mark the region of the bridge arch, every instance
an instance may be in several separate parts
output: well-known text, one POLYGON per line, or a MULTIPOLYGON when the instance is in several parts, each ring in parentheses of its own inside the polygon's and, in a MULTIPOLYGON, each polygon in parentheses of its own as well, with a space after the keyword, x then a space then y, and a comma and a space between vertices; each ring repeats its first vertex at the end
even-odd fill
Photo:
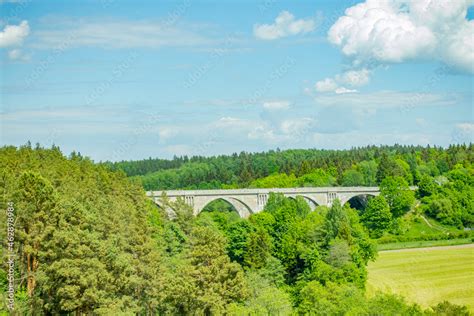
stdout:
POLYGON ((285 195, 285 197, 290 198, 294 200, 296 200, 297 197, 302 197, 306 202, 312 211, 314 211, 319 204, 313 199, 303 194, 296 194, 292 195, 285 195))
POLYGON ((319 205, 315 200, 305 195, 299 195, 302 196, 304 198, 309 205, 312 211, 318 207, 319 205))
POLYGON ((196 215, 200 214, 208 205, 216 201, 221 200, 226 202, 232 206, 234 210, 238 213, 241 218, 247 218, 253 213, 250 207, 239 199, 238 199, 234 197, 227 197, 221 196, 223 197, 217 197, 210 199, 207 201, 201 206, 196 210, 196 215))
POLYGON ((344 205, 348 202, 352 209, 353 208, 359 210, 365 209, 369 199, 379 195, 379 193, 358 193, 350 195, 345 197, 341 200, 341 204, 344 205))

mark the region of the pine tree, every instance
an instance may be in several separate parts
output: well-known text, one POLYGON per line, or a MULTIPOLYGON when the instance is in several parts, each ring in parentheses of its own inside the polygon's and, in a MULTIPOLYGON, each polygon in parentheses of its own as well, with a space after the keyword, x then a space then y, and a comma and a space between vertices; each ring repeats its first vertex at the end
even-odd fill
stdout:
POLYGON ((37 173, 29 172, 25 172, 20 176, 16 198, 18 212, 16 226, 18 241, 21 245, 20 252, 27 279, 27 291, 29 298, 33 297, 36 285, 36 273, 40 264, 39 257, 39 251, 44 241, 45 234, 50 228, 50 218, 52 211, 56 204, 57 196, 50 182, 37 173))
POLYGON ((191 248, 189 254, 190 266, 188 273, 192 279, 195 286, 195 291, 194 295, 198 303, 198 308, 195 312, 206 314, 222 314, 226 305, 232 302, 240 302, 244 300, 248 294, 243 272, 239 264, 230 262, 230 260, 226 253, 226 243, 224 237, 220 234, 212 229, 207 227, 198 227, 193 230, 191 248))
POLYGON ((256 269, 264 267, 266 265, 267 261, 271 254, 271 239, 267 232, 264 229, 260 228, 253 232, 249 235, 247 245, 247 250, 244 256, 244 263, 249 266, 256 269))

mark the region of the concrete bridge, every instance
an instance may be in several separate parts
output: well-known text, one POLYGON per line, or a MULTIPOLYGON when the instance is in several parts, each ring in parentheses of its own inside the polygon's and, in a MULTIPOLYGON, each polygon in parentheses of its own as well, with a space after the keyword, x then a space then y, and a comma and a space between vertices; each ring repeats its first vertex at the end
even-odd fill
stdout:
POLYGON ((345 204, 351 199, 357 197, 372 196, 376 196, 380 194, 379 187, 305 187, 301 188, 284 188, 262 189, 243 189, 221 190, 181 190, 159 191, 151 191, 147 192, 147 196, 151 198, 160 207, 163 192, 165 192, 170 201, 175 201, 179 198, 183 199, 185 203, 193 207, 193 214, 198 215, 209 203, 220 199, 225 201, 232 205, 241 217, 245 218, 254 213, 257 213, 263 210, 267 202, 270 192, 281 193, 286 197, 293 198, 300 196, 305 199, 312 209, 321 205, 331 206, 335 199, 339 199, 341 204, 345 204))

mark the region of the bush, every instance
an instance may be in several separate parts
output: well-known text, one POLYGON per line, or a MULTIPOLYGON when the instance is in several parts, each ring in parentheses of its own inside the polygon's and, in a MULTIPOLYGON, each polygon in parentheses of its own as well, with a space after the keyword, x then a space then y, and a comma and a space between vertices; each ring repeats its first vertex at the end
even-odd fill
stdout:
POLYGON ((462 306, 454 304, 451 303, 447 301, 444 301, 432 307, 432 311, 427 311, 427 315, 433 315, 454 316, 467 316, 471 315, 469 311, 466 306, 462 306))
POLYGON ((462 232, 457 232, 442 234, 444 233, 436 234, 430 234, 415 236, 396 236, 390 235, 384 236, 376 240, 378 244, 383 244, 399 242, 423 241, 444 240, 460 239, 464 238, 468 238, 472 237, 473 242, 474 242, 474 238, 470 231, 460 231, 462 232))

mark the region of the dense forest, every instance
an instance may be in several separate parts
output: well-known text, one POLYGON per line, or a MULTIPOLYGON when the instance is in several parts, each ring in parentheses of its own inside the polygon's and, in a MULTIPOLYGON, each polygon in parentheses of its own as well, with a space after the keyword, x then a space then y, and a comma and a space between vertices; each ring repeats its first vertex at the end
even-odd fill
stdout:
MULTIPOLYGON (((154 159, 133 162, 95 163, 77 152, 65 157, 58 148, 32 148, 29 144, 18 148, 11 146, 0 148, 0 172, 1 208, 6 210, 8 202, 13 202, 15 210, 15 308, 19 314, 44 315, 68 314, 123 315, 469 315, 467 308, 446 301, 425 309, 397 295, 381 293, 369 297, 365 292, 368 261, 376 259, 376 241, 403 235, 407 217, 426 217, 469 237, 474 220, 474 153, 472 144, 451 146, 447 149, 397 146, 360 148, 345 151, 295 150, 213 157, 180 157, 172 160, 154 159), (197 218, 183 201, 165 201, 162 210, 145 197, 145 189, 253 187, 319 186, 322 185, 380 185, 382 195, 368 199, 355 209, 348 203, 342 205, 337 201, 329 208, 321 205, 313 212, 302 198, 290 199, 272 193, 264 211, 243 219, 221 201, 210 204, 197 218), (415 193, 409 189, 410 184, 419 186, 415 193), (166 209, 173 209, 174 217, 168 217, 166 209)), ((1 212, 0 230, 2 265, 0 269, 0 313, 6 312, 7 273, 6 252, 6 212, 1 212)))
POLYGON ((458 164, 472 164, 474 160, 473 144, 467 145, 452 145, 446 149, 439 147, 400 146, 371 146, 346 150, 321 150, 313 149, 299 150, 271 151, 260 153, 245 153, 211 157, 193 156, 175 157, 171 160, 151 159, 137 161, 105 162, 113 170, 122 170, 129 176, 139 178, 146 190, 175 189, 198 189, 240 187, 331 186, 335 185, 350 186, 355 185, 368 186, 377 185, 387 176, 402 176, 411 184, 417 184, 423 175, 437 177, 451 170, 458 164))

